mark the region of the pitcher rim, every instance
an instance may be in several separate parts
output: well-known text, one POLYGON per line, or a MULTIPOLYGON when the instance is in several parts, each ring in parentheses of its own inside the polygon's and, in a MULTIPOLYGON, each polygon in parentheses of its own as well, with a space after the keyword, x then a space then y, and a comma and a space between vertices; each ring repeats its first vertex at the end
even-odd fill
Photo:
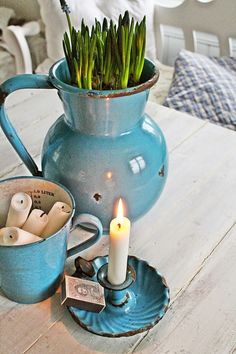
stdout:
POLYGON ((59 232, 66 227, 69 221, 73 218, 75 211, 75 202, 74 198, 72 194, 65 186, 60 183, 47 179, 43 177, 37 176, 18 176, 14 177, 6 178, 0 181, 0 184, 4 182, 5 182, 17 179, 38 179, 52 183, 56 184, 58 186, 66 191, 70 197, 72 202, 72 211, 71 216, 70 218, 62 228, 55 233, 46 238, 41 238, 43 239, 32 243, 31 243, 19 245, 0 245, 0 247, 9 248, 16 248, 29 247, 34 245, 38 245, 38 244, 46 241, 54 237, 56 237, 59 232))
POLYGON ((49 77, 52 84, 54 86, 58 89, 72 93, 97 98, 110 98, 126 96, 132 95, 146 90, 151 88, 158 80, 160 74, 159 70, 152 60, 145 58, 145 63, 150 63, 153 67, 153 74, 151 78, 140 84, 135 86, 123 89, 111 90, 103 90, 87 89, 79 88, 70 84, 66 83, 58 78, 56 74, 56 70, 62 63, 66 61, 64 57, 55 62, 52 66, 49 71, 49 77))

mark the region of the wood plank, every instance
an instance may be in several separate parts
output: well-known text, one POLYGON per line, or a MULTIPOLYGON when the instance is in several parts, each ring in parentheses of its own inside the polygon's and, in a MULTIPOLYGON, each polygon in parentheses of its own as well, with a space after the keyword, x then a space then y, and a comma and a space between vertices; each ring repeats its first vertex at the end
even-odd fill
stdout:
MULTIPOLYGON (((17 176, 30 176, 31 174, 24 164, 19 161, 19 165, 13 166, 12 169, 8 170, 8 172, 4 174, 1 178, 2 179, 4 179, 17 176)), ((33 158, 35 162, 41 171, 41 158, 39 154, 35 155, 37 156, 32 155, 33 158)))
MULTIPOLYGON (((10 119, 30 153, 35 157, 40 154, 44 138, 48 130, 53 123, 63 112, 61 103, 57 95, 55 90, 34 90, 32 96, 27 92, 26 98, 21 101, 20 103, 9 108, 8 112, 10 119)), ((161 127, 166 137, 169 150, 171 150, 177 146, 183 141, 189 137, 195 132, 206 124, 203 120, 194 119, 188 115, 180 113, 150 102, 147 106, 147 111, 158 123, 161 127)), ((11 171, 17 173, 14 169, 22 164, 22 162, 0 129, 0 148, 1 154, 0 163, 1 167, 0 174, 0 178, 4 178, 6 175, 10 175, 11 171)), ((23 92, 20 91, 13 94, 12 96, 20 95, 23 92)))
MULTIPOLYGON (((44 119, 51 114, 57 117, 62 114, 63 110, 61 102, 55 90, 34 90, 34 94, 30 96, 16 105, 10 106, 7 105, 7 111, 10 121, 13 123, 14 127, 19 133, 33 124, 39 121, 44 119)), ((17 95, 21 93, 21 91, 14 93, 17 95)))
POLYGON ((110 353, 115 354, 128 353, 134 343, 137 336, 125 338, 108 338, 94 335, 84 330, 72 322, 73 321, 67 312, 64 317, 50 328, 46 334, 39 338, 39 340, 24 352, 28 354, 45 353, 49 354, 58 353, 74 354, 77 353, 89 354, 94 353, 110 353))
POLYGON ((208 123, 205 121, 200 119, 194 118, 188 114, 184 113, 156 104, 150 101, 147 106, 146 112, 152 117, 161 128, 167 142, 168 150, 170 152, 181 144, 186 140, 190 138, 192 134, 194 134, 200 129, 204 127, 208 123))
POLYGON ((12 108, 26 101, 36 94, 37 94, 41 91, 37 90, 27 89, 21 89, 23 90, 19 90, 15 91, 9 95, 6 99, 6 107, 8 108, 12 108))
POLYGON ((235 132, 218 127, 214 125, 208 124, 172 152, 170 156, 170 166, 167 184, 160 199, 152 210, 141 219, 133 224, 133 236, 131 240, 131 245, 139 257, 146 257, 165 274, 172 290, 172 297, 179 292, 197 270, 202 261, 211 251, 228 229, 233 225, 235 218, 236 201, 235 197, 236 185, 236 136, 235 132))
POLYGON ((174 303, 158 326, 149 333, 135 350, 135 353, 178 353, 207 354, 212 353, 217 354, 236 353, 236 308, 235 304, 236 284, 234 271, 236 267, 236 226, 234 226, 225 239, 207 261, 205 265, 193 280, 188 288, 178 300, 174 303))
MULTIPOLYGON (((62 316, 62 313, 67 310, 60 306, 60 295, 56 294, 51 298, 38 304, 30 305, 16 305, 15 303, 8 301, 8 310, 5 315, 1 314, 0 319, 0 344, 1 342, 0 352, 6 354, 22 353, 27 346, 31 345, 39 335, 40 333, 44 333, 48 328, 53 323, 62 316), (14 304, 10 311, 9 309, 11 303, 14 304)), ((6 300, 4 305, 1 304, 1 308, 6 305, 6 300)))
MULTIPOLYGON (((44 138, 49 128, 62 113, 62 105, 56 94, 56 91, 49 91, 43 90, 28 99, 8 110, 9 117, 26 147, 33 156, 39 155, 40 153, 44 138)), ((13 170, 15 166, 20 165, 22 162, 4 135, 1 130, 0 139, 1 163, 0 178, 2 178, 12 170, 13 170)))

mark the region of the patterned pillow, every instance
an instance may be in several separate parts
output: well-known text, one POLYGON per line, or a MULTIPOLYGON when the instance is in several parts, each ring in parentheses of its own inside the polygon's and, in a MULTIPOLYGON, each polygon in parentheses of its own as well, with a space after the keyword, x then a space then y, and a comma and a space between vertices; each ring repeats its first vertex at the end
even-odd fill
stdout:
POLYGON ((190 114, 199 118, 209 120, 214 123, 224 126, 231 129, 236 130, 236 58, 228 57, 217 58, 213 57, 207 57, 203 55, 182 50, 175 62, 175 71, 173 81, 167 97, 164 102, 164 105, 190 114))

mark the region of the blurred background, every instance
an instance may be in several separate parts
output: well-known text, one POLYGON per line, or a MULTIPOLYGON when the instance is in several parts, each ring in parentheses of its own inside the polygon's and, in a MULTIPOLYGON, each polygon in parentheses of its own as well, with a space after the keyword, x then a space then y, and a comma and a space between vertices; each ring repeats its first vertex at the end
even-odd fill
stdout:
MULTIPOLYGON (((66 27, 65 17, 60 8, 59 0, 0 0, 0 83, 15 74, 36 72, 45 74, 51 65, 63 55, 61 41, 62 35, 66 27)), ((194 16, 199 7, 202 12, 203 3, 212 3, 213 0, 140 0, 133 1, 129 0, 110 1, 102 0, 87 0, 86 2, 78 0, 67 0, 72 12, 72 18, 75 25, 79 25, 83 16, 90 25, 95 17, 101 18, 105 16, 116 19, 118 15, 128 9, 133 16, 139 19, 146 13, 148 22, 148 40, 146 56, 153 60, 159 59, 164 64, 172 67, 180 49, 185 47, 184 31, 181 27, 171 25, 171 11, 169 15, 170 23, 165 20, 162 24, 162 11, 166 8, 183 7, 189 7, 189 23, 194 22, 194 16)), ((212 30, 208 33, 197 29, 193 35, 196 42, 195 51, 207 55, 219 56, 219 40, 212 30)), ((231 37, 230 42, 231 55, 235 55, 236 51, 235 41, 231 37)), ((179 23, 186 21, 179 11, 179 23)), ((227 1, 215 0, 219 3, 224 3, 227 9, 227 1)), ((224 14, 220 14, 222 18, 221 25, 224 20, 224 14)), ((214 21, 214 17, 208 21, 214 21)))

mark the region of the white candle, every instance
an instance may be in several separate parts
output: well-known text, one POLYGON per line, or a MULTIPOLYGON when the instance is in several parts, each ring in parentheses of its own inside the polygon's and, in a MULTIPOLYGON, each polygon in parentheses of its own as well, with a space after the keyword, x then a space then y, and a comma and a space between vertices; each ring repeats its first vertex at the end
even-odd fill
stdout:
POLYGON ((36 242, 42 240, 42 238, 27 232, 19 228, 15 227, 7 227, 0 229, 0 245, 6 246, 11 245, 22 245, 36 242))
POLYGON ((43 211, 39 209, 33 209, 30 214, 28 218, 22 228, 24 230, 40 237, 47 224, 49 219, 47 214, 43 211))
POLYGON ((42 237, 47 237, 55 233, 61 229, 66 223, 70 217, 72 211, 71 207, 67 204, 62 202, 56 202, 51 209, 48 214, 48 222, 45 228, 42 233, 42 237))
POLYGON ((123 283, 126 279, 127 267, 129 244, 130 228, 131 224, 129 219, 123 216, 123 210, 122 199, 119 200, 117 217, 112 220, 110 224, 109 247, 108 273, 108 280, 111 284, 115 285, 119 285, 123 283))
POLYGON ((27 194, 23 192, 18 192, 20 193, 17 193, 12 197, 9 209, 6 223, 6 227, 11 227, 9 226, 18 227, 22 227, 26 220, 30 211, 32 205, 32 201, 31 197, 27 194))

